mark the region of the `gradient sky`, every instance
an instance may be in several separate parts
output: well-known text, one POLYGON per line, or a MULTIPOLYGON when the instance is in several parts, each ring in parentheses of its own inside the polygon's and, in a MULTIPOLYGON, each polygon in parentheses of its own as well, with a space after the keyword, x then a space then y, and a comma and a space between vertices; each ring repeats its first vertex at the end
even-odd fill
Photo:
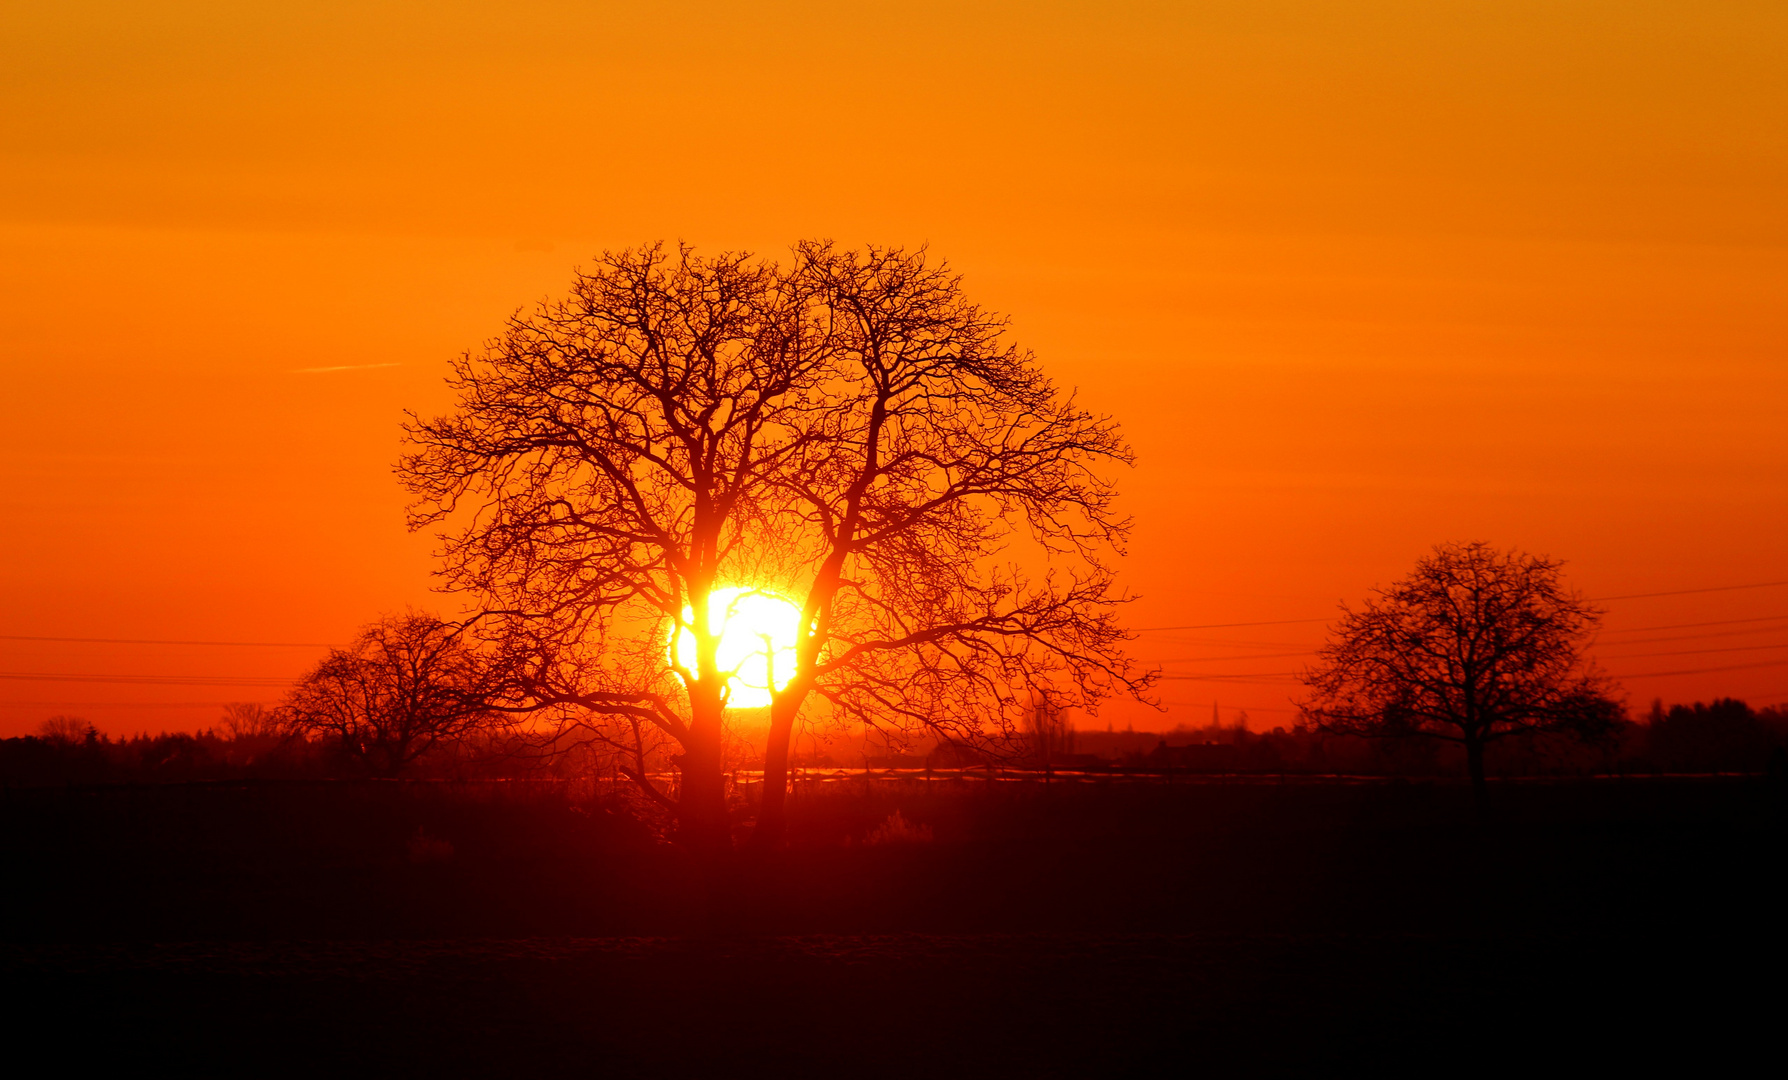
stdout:
MULTIPOLYGON (((1141 460, 1124 485, 1138 527, 1126 571, 1137 627, 1278 622, 1142 635, 1137 653, 1187 678, 1166 683, 1167 715, 1122 708, 1099 720, 1159 728, 1247 705, 1256 727, 1288 721, 1288 678, 1326 616, 1403 573, 1435 541, 1478 539, 1560 557, 1588 595, 1612 597, 1788 580, 1788 6, 1777 3, 1382 3, 1026 4, 114 3, 0 2, 0 734, 23 733, 53 712, 78 713, 113 733, 208 723, 223 700, 265 700, 320 653, 315 646, 98 644, 21 638, 327 643, 406 603, 455 610, 430 590, 430 539, 406 534, 392 474, 402 409, 441 410, 446 363, 605 249, 661 238, 774 254, 801 237, 932 245, 1082 399, 1121 418, 1141 460)), ((1758 703, 1788 701, 1788 586, 1613 599, 1600 654, 1636 704, 1734 693, 1758 703)))

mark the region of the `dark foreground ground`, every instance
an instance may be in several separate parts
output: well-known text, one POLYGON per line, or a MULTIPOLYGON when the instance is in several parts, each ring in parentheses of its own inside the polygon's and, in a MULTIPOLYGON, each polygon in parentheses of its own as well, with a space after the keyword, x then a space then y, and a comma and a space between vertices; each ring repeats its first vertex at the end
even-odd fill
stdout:
POLYGON ((8 790, 0 814, 0 853, 7 867, 0 963, 9 992, 4 1059, 13 1069, 49 1055, 67 1064, 192 1062, 236 1072, 662 1075, 1048 1075, 1354 1068, 1442 1071, 1677 1064, 1702 1070, 1782 1056, 1784 794, 1758 778, 1562 782, 1498 787, 1494 819, 1480 825, 1454 784, 841 785, 797 797, 794 844, 771 864, 704 874, 586 791, 527 785, 276 784, 8 790), (904 843, 865 843, 895 809, 924 832, 904 843))

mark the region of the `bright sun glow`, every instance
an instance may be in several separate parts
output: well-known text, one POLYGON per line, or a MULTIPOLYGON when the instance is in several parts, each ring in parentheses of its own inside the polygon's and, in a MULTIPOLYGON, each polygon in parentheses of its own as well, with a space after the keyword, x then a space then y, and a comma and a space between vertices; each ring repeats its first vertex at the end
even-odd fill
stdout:
MULTIPOLYGON (((734 672, 728 683, 730 709, 764 708, 771 704, 773 689, 784 687, 795 670, 801 608, 787 598, 761 589, 734 587, 715 590, 710 596, 710 621, 723 627, 717 651, 719 669, 734 672)), ((692 631, 683 628, 674 639, 672 660, 693 670, 696 660, 696 642, 692 631)), ((691 608, 686 607, 682 615, 686 623, 694 616, 691 608)))

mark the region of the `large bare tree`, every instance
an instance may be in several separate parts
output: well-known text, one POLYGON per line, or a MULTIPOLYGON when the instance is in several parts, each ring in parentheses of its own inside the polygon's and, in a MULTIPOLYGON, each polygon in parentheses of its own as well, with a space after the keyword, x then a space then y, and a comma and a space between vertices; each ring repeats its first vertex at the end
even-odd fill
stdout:
POLYGON ((1302 680, 1311 691, 1303 709, 1326 732, 1378 738, 1423 737, 1463 746, 1475 798, 1480 809, 1487 805, 1484 755, 1488 744, 1524 732, 1550 732, 1591 739, 1607 734, 1622 715, 1622 706, 1610 696, 1612 685, 1584 655, 1602 613, 1563 583, 1558 561, 1476 543, 1439 545, 1404 579, 1370 597, 1359 611, 1347 610, 1302 680))
POLYGON ((570 297, 513 317, 505 334, 455 365, 456 410, 436 420, 412 422, 401 474, 416 496, 415 525, 444 525, 446 581, 479 599, 488 633, 508 662, 512 708, 554 711, 624 756, 627 771, 649 796, 675 808, 683 841, 709 851, 727 844, 722 755, 734 672, 721 666, 715 591, 744 585, 788 596, 803 610, 793 669, 776 678, 758 835, 768 844, 780 836, 790 734, 806 702, 818 696, 828 718, 977 734, 1010 727, 1032 699, 1090 706, 1109 693, 1144 689, 1121 652, 1108 557, 1125 534, 1098 466, 1129 459, 1112 423, 1080 410, 1044 379, 1031 356, 1003 341, 1004 324, 963 298, 958 280, 917 253, 801 245, 791 265, 654 247, 612 254, 575 279, 570 297), (1062 569, 1030 576, 999 560, 1001 546, 1020 541, 1062 569), (681 781, 673 794, 647 775, 647 752, 668 743, 681 781), (674 633, 693 643, 692 655, 665 647, 674 633))

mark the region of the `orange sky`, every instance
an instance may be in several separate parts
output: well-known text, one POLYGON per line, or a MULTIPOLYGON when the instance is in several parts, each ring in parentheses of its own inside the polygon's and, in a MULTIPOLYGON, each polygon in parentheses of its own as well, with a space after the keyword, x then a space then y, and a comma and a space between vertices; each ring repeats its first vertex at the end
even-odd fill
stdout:
MULTIPOLYGON (((271 700, 317 649, 19 641, 22 636, 331 643, 383 609, 431 603, 429 540, 405 534, 391 474, 402 409, 439 410, 445 364, 602 249, 661 237, 774 253, 800 237, 933 245, 1064 382, 1124 422, 1141 460, 1125 485, 1138 528, 1126 570, 1138 626, 1316 619, 1405 571, 1434 541, 1477 538, 1561 557, 1592 596, 1788 581, 1788 8, 1778 3, 1497 3, 681 4, 653 14, 586 3, 67 3, 0 6, 0 636, 0 735, 27 731, 52 712, 79 713, 112 732, 201 725, 227 700, 271 700)), ((1637 703, 1723 694, 1788 701, 1788 587, 1612 601, 1602 655, 1637 703), (1651 631, 1644 627, 1771 617, 1784 619, 1651 631)), ((1288 719, 1285 680, 1321 623, 1144 635, 1137 652, 1182 674, 1249 677, 1168 682, 1169 715, 1119 709, 1106 719, 1155 728, 1249 705, 1257 727, 1288 719)))

